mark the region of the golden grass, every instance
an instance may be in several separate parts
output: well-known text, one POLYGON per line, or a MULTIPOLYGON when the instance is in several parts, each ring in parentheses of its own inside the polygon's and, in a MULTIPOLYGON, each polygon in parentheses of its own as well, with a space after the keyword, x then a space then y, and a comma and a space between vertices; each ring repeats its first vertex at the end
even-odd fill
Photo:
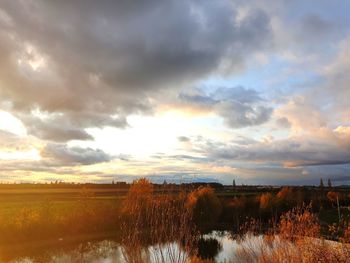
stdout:
POLYGON ((176 197, 167 195, 161 196, 153 196, 153 189, 148 181, 142 180, 134 183, 130 189, 130 194, 125 201, 125 205, 123 210, 122 229, 122 253, 127 262, 134 263, 148 262, 165 263, 184 263, 190 260, 191 255, 195 254, 195 243, 197 239, 197 232, 193 223, 191 210, 186 207, 186 195, 181 194, 176 197))
MULTIPOLYGON (((268 234, 261 236, 252 236, 250 232, 243 239, 240 247, 236 252, 234 262, 249 263, 263 263, 267 262, 276 263, 280 262, 293 263, 311 263, 315 262, 328 263, 338 262, 343 263, 349 262, 350 258, 350 248, 349 243, 328 241, 323 239, 320 232, 320 225, 316 216, 311 211, 311 206, 302 206, 291 210, 281 216, 277 229, 272 229, 268 234)), ((347 238, 349 225, 344 232, 344 238, 347 238)))

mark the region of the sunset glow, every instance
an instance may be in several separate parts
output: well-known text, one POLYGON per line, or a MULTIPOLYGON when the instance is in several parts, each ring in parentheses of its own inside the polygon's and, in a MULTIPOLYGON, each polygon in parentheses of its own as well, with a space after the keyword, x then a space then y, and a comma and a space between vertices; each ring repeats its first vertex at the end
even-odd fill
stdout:
POLYGON ((298 1, 171 1, 134 4, 127 1, 89 1, 89 3, 64 1, 3 1, 0 5, 0 134, 0 182, 39 182, 62 181, 94 182, 129 181, 146 176, 154 182, 211 181, 230 184, 234 178, 238 184, 318 184, 320 178, 332 178, 335 184, 348 184, 350 180, 350 30, 350 4, 346 1, 319 1, 315 4, 298 1))

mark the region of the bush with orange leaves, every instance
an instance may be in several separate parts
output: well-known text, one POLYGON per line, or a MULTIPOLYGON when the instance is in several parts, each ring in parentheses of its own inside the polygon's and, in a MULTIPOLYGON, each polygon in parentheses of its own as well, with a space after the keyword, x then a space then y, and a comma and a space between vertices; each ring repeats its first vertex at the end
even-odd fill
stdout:
POLYGON ((134 180, 128 192, 128 194, 125 200, 123 209, 123 213, 126 214, 130 214, 134 215, 135 211, 140 212, 140 209, 147 209, 147 207, 150 203, 152 201, 153 195, 153 184, 148 180, 144 178, 140 178, 142 179, 134 180))
POLYGON ((320 229, 320 224, 316 215, 311 212, 311 205, 300 207, 293 209, 282 216, 279 226, 279 236, 284 240, 290 241, 295 247, 297 251, 293 253, 298 255, 302 262, 349 262, 350 250, 349 246, 346 244, 324 240, 321 236, 320 229))
POLYGON ((333 191, 329 191, 327 194, 327 198, 333 203, 336 203, 338 198, 338 201, 340 196, 339 193, 333 191))
POLYGON ((311 206, 296 207, 282 215, 279 224, 279 235, 285 239, 294 241, 300 237, 304 238, 305 237, 314 237, 318 238, 320 235, 320 225, 317 216, 311 212, 311 206))
POLYGON ((348 223, 346 227, 344 229, 344 234, 341 241, 345 243, 350 243, 350 223, 348 223))
POLYGON ((214 191, 210 186, 205 187, 200 187, 189 194, 187 200, 187 207, 192 211, 193 217, 194 222, 198 225, 210 225, 215 223, 219 217, 222 211, 222 206, 220 201, 214 191))
POLYGON ((255 236, 255 242, 248 242, 253 239, 248 235, 248 241, 242 241, 241 245, 235 254, 235 259, 233 262, 249 263, 258 262, 268 262, 275 263, 279 262, 294 263, 304 262, 307 263, 320 262, 325 263, 332 262, 339 262, 344 263, 349 262, 350 254, 350 249, 349 244, 329 241, 322 239, 320 233, 320 225, 316 215, 311 212, 311 205, 294 208, 282 215, 278 224, 277 231, 273 230, 263 238, 255 236))
POLYGON ((197 232, 192 222, 192 215, 190 209, 185 205, 187 200, 185 195, 181 193, 176 196, 167 194, 158 196, 153 194, 153 186, 147 179, 141 179, 134 182, 130 189, 127 197, 124 203, 121 228, 122 238, 122 252, 126 262, 137 263, 141 263, 148 262, 144 255, 150 255, 154 262, 184 263, 187 262, 190 256, 195 254, 195 246, 197 239, 197 232))
POLYGON ((267 210, 272 209, 273 205, 273 197, 271 193, 265 193, 260 196, 260 209, 265 210, 267 210))
POLYGON ((278 206, 281 208, 285 208, 289 209, 294 202, 295 201, 294 198, 292 189, 289 187, 283 187, 276 195, 275 201, 277 206, 278 206))

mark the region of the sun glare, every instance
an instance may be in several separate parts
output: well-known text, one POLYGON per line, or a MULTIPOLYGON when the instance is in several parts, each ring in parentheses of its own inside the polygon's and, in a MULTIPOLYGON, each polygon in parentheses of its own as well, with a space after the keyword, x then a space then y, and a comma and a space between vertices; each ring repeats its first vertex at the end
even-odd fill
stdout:
POLYGON ((193 125, 194 119, 185 116, 177 112, 169 111, 156 116, 132 116, 128 118, 128 122, 131 127, 126 130, 114 129, 115 128, 95 129, 87 129, 89 133, 93 135, 95 139, 96 146, 114 154, 129 154, 135 157, 148 157, 152 154, 161 152, 169 154, 174 153, 179 146, 178 137, 187 134, 194 133, 195 126, 193 125))
POLYGON ((33 148, 32 150, 22 152, 18 151, 5 151, 1 152, 0 150, 0 160, 40 160, 40 154, 38 150, 33 148))
POLYGON ((36 71, 38 71, 45 66, 46 62, 45 58, 39 52, 34 46, 27 44, 26 44, 24 49, 22 53, 17 60, 18 65, 22 67, 25 66, 29 66, 31 70, 36 71))
POLYGON ((26 134, 26 129, 21 121, 17 118, 11 114, 5 111, 1 111, 0 109, 0 130, 4 130, 11 133, 21 136, 25 136, 26 134))

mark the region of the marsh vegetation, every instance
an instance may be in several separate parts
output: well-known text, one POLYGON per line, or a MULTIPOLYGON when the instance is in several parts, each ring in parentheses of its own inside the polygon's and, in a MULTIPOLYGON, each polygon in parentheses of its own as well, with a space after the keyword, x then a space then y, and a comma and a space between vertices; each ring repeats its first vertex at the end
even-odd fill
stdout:
MULTIPOLYGON (((28 255, 36 251, 34 258, 40 258, 45 244, 57 247, 76 244, 69 252, 64 251, 63 255, 68 257, 67 262, 89 262, 91 257, 107 257, 119 262, 160 262, 181 263, 190 262, 243 262, 346 262, 350 256, 350 229, 348 208, 350 200, 347 190, 331 189, 313 189, 284 187, 277 189, 242 189, 238 187, 226 189, 216 185, 212 186, 200 185, 183 187, 151 184, 147 179, 139 179, 122 191, 120 189, 113 195, 98 195, 93 187, 80 187, 73 198, 47 198, 38 202, 32 195, 29 201, 7 198, 7 202, 2 202, 0 217, 0 250, 3 260, 25 259, 28 255), (224 231, 221 237, 218 231, 224 231)), ((48 254, 43 262, 59 262, 57 253, 53 252, 48 254)), ((61 191, 67 195, 71 190, 61 191)))

